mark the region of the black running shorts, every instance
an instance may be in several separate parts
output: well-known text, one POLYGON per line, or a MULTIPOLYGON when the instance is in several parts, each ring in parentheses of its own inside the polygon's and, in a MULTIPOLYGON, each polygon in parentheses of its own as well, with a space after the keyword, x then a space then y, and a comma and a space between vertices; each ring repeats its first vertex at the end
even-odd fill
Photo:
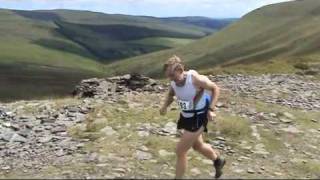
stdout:
POLYGON ((198 114, 196 114, 192 117, 184 117, 181 112, 180 115, 180 117, 177 123, 177 129, 183 129, 191 132, 195 132, 199 130, 202 127, 200 126, 204 126, 204 132, 206 132, 208 131, 207 128, 208 121, 207 116, 207 112, 209 111, 205 111, 205 112, 198 114))

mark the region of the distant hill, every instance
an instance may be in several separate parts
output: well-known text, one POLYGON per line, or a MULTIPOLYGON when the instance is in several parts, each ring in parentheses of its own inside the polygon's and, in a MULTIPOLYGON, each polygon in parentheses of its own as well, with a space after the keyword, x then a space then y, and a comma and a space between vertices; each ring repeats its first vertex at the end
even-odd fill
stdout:
MULTIPOLYGON (((48 10, 28 11, 14 10, 13 13, 37 22, 53 22, 57 27, 56 31, 61 34, 66 38, 75 42, 80 45, 93 55, 98 60, 105 63, 111 62, 115 60, 131 57, 178 46, 183 42, 188 43, 196 39, 202 38, 219 30, 233 22, 233 20, 227 19, 220 19, 220 20, 201 17, 195 18, 183 17, 178 20, 175 18, 160 18, 145 16, 134 16, 115 14, 108 14, 86 11, 64 10, 48 10), (162 38, 168 38, 169 41, 162 41, 162 38)), ((38 44, 55 48, 57 42, 50 42, 42 38, 38 44)))
POLYGON ((96 76, 101 77, 107 73, 103 63, 109 63, 126 57, 130 57, 156 51, 184 45, 196 40, 216 31, 216 29, 185 23, 163 20, 160 18, 136 16, 119 15, 115 15, 86 11, 64 10, 50 10, 28 11, 0 9, 0 94, 0 100, 7 99, 23 98, 26 99, 34 97, 58 96, 67 94, 73 89, 74 85, 82 79, 96 76))
POLYGON ((195 25, 201 27, 210 28, 214 29, 219 30, 229 25, 229 24, 238 20, 237 18, 230 18, 218 19, 214 19, 206 17, 195 16, 192 16, 188 17, 174 17, 164 18, 162 19, 166 19, 170 21, 181 22, 183 23, 195 25))
POLYGON ((270 72, 294 72, 294 67, 301 63, 318 64, 320 61, 319 47, 320 43, 320 1, 316 0, 301 0, 286 2, 264 6, 249 13, 233 24, 214 34, 189 44, 185 46, 128 59, 123 61, 112 64, 108 67, 113 74, 136 71, 156 77, 162 76, 161 71, 161 66, 165 60, 173 54, 180 55, 186 62, 188 67, 193 68, 197 68, 204 71, 210 71, 217 72, 221 70, 239 72, 243 71, 270 72), (143 63, 144 69, 139 68, 143 63))

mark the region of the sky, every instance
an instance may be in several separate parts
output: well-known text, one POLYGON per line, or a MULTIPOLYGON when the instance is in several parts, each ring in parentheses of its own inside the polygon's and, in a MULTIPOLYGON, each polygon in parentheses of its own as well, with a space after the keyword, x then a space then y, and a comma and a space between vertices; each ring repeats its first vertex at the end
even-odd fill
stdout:
POLYGON ((255 9, 265 5, 288 1, 290 0, 0 0, 0 8, 13 9, 33 10, 44 9, 65 9, 86 10, 115 14, 142 15, 161 17, 186 16, 204 16, 214 18, 238 18, 255 9))

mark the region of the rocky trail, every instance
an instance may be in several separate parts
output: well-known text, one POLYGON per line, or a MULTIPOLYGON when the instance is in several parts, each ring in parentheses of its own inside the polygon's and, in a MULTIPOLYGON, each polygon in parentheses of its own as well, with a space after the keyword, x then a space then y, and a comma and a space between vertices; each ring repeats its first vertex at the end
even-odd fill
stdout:
MULTIPOLYGON (((84 80, 76 86, 73 93, 74 97, 59 99, 20 101, 0 105, 0 178, 157 178, 174 178, 175 155, 174 150, 179 135, 176 130, 176 122, 179 111, 175 103, 170 107, 167 116, 159 116, 159 108, 164 98, 168 85, 141 75, 126 75, 116 77, 101 79, 96 78, 84 80)), ((217 105, 218 114, 216 123, 210 123, 208 132, 205 136, 205 140, 222 153, 228 161, 223 178, 320 178, 320 82, 301 76, 284 74, 253 76, 237 74, 238 75, 227 75, 207 76, 221 87, 221 97, 217 105)), ((211 161, 206 159, 195 151, 190 150, 189 163, 186 178, 213 178, 214 173, 211 161)))

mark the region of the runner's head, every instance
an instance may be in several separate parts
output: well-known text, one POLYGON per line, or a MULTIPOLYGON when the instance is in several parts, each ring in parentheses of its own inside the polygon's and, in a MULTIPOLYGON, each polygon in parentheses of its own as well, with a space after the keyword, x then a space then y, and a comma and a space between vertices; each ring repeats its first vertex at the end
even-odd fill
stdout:
POLYGON ((170 80, 178 82, 183 80, 184 65, 179 57, 175 55, 171 56, 164 65, 163 68, 163 70, 167 78, 171 79, 170 80))

